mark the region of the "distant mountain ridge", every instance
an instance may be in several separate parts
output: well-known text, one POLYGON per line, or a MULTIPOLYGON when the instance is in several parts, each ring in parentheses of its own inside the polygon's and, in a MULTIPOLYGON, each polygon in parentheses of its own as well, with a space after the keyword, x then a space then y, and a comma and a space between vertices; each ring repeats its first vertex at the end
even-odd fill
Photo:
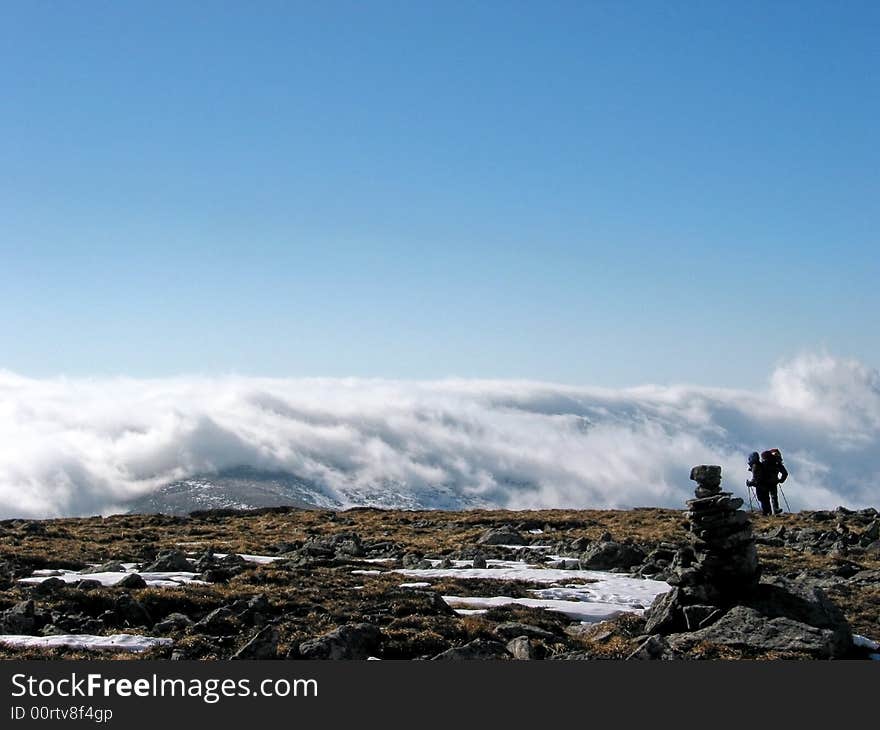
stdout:
POLYGON ((126 503, 128 513, 161 513, 175 515, 186 515, 197 510, 228 509, 250 509, 268 507, 289 506, 299 508, 338 508, 343 506, 339 501, 326 493, 320 486, 286 472, 261 470, 250 466, 239 466, 212 473, 198 474, 166 484, 155 491, 126 503))
POLYGON ((488 507, 488 501, 465 497, 449 485, 436 485, 414 491, 390 479, 367 487, 356 485, 343 486, 334 491, 315 482, 285 471, 265 470, 245 465, 241 465, 211 473, 201 473, 171 482, 148 494, 127 502, 124 506, 129 514, 143 514, 158 513, 183 516, 195 511, 223 509, 241 510, 287 506, 306 509, 343 509, 355 506, 362 506, 395 509, 450 509, 454 510, 488 507))

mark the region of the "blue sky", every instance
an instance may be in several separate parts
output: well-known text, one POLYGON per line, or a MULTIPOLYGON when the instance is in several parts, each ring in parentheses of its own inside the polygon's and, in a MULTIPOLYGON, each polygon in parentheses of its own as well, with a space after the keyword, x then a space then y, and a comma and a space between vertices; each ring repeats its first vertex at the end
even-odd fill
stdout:
POLYGON ((774 364, 799 352, 822 349, 880 364, 880 340, 876 336, 880 178, 880 6, 875 3, 747 2, 326 2, 230 3, 5 2, 0 9, 0 368, 31 375, 223 373, 393 377, 516 377, 613 386, 651 382, 751 386, 764 381, 774 364))

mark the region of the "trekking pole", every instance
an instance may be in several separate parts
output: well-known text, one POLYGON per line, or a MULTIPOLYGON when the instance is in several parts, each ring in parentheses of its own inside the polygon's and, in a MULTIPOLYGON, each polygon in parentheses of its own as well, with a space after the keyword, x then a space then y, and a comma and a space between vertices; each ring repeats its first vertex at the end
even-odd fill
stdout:
POLYGON ((746 484, 747 488, 748 496, 750 509, 750 513, 754 511, 752 496, 752 488, 746 484))
POLYGON ((782 495, 784 501, 786 505, 787 512, 791 512, 791 510, 786 497, 780 485, 779 490, 782 495))

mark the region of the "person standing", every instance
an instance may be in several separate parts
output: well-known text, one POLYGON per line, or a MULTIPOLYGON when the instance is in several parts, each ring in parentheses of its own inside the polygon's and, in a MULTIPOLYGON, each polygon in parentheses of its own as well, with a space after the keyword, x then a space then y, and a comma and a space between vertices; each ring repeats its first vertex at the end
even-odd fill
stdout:
POLYGON ((761 453, 761 460, 758 466, 755 480, 756 493, 764 515, 777 514, 782 512, 778 502, 778 485, 784 482, 788 476, 788 472, 782 462, 782 456, 778 449, 771 449, 761 453))

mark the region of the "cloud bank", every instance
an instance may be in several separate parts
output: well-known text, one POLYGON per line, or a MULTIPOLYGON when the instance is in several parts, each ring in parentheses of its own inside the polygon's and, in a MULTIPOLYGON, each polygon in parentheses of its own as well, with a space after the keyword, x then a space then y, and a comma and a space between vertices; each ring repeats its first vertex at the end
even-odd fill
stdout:
POLYGON ((860 362, 810 354, 779 366, 763 392, 681 386, 649 386, 613 390, 521 381, 450 380, 421 382, 351 379, 271 379, 242 377, 150 379, 32 379, 0 371, 0 518, 106 514, 174 479, 241 465, 285 471, 315 482, 344 505, 394 502, 403 507, 622 508, 637 506, 682 506, 693 490, 687 474, 694 463, 721 463, 727 488, 744 495, 745 460, 749 451, 780 447, 792 475, 784 488, 792 509, 876 506, 880 472, 880 373, 860 362))

